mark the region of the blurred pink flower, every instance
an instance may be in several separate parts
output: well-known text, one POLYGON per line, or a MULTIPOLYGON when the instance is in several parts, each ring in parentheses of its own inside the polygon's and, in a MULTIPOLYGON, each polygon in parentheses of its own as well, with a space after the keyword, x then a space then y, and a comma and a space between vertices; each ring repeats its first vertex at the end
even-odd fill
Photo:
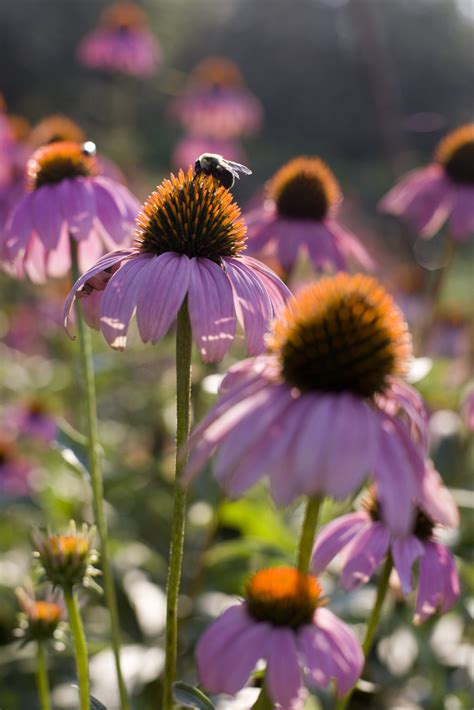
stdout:
POLYGON ((243 163, 247 162, 245 153, 239 144, 234 141, 224 141, 212 138, 207 138, 200 136, 186 136, 178 142, 173 153, 172 160, 172 164, 176 170, 182 169, 186 171, 190 165, 193 166, 197 157, 204 153, 212 153, 225 156, 227 160, 243 163))
POLYGON ((207 138, 223 141, 231 140, 242 136, 253 135, 260 129, 263 121, 263 111, 259 100, 246 89, 239 68, 230 60, 223 57, 209 57, 199 64, 192 72, 188 86, 182 95, 173 102, 170 109, 171 116, 177 119, 188 133, 207 138))
POLYGON ((266 660, 265 685, 274 706, 286 710, 302 710, 307 694, 304 685, 305 676, 311 685, 326 688, 333 679, 336 683, 338 696, 342 696, 353 687, 360 675, 363 665, 363 655, 359 642, 350 628, 327 609, 321 606, 320 587, 315 578, 288 567, 277 567, 258 571, 248 583, 244 601, 229 608, 204 632, 197 645, 196 654, 199 678, 202 685, 212 693, 225 693, 233 695, 246 685, 251 674, 260 659, 266 660))
POLYGON ((410 172, 393 188, 385 196, 380 203, 381 211, 402 217, 412 224, 422 237, 431 238, 448 220, 451 236, 456 240, 464 242, 474 231, 474 124, 469 124, 459 128, 446 136, 439 145, 434 156, 435 162, 424 168, 410 172))
POLYGON ((93 292, 103 291, 100 306, 100 327, 107 342, 116 349, 123 349, 126 345, 129 323, 136 310, 139 333, 143 341, 155 343, 168 331, 186 297, 193 336, 201 355, 205 361, 219 361, 224 357, 234 339, 237 319, 245 330, 248 353, 257 354, 265 350, 264 337, 277 313, 291 294, 278 277, 260 262, 239 254, 245 243, 245 226, 239 218, 240 212, 229 191, 211 177, 195 179, 191 168, 186 175, 181 170, 178 176, 164 181, 147 200, 138 219, 136 244, 133 248, 112 252, 103 257, 78 280, 69 294, 65 307, 66 323, 76 295, 84 303, 93 292))
POLYGON ((161 59, 161 49, 157 40, 147 27, 148 21, 144 12, 139 6, 129 2, 119 2, 107 7, 102 16, 100 26, 82 39, 77 51, 77 55, 80 62, 89 68, 132 75, 139 77, 146 77, 156 73, 161 59))
POLYGON ((449 492, 442 484, 439 474, 428 465, 425 476, 425 488, 429 495, 418 500, 417 514, 410 534, 403 537, 394 537, 383 521, 383 507, 373 493, 364 503, 365 511, 348 514, 334 520, 320 530, 312 554, 311 568, 315 574, 320 574, 337 554, 343 553, 341 584, 348 591, 368 582, 390 551, 405 596, 413 590, 412 579, 413 567, 419 559, 418 588, 414 621, 419 624, 437 611, 446 612, 455 602, 459 595, 459 581, 452 555, 444 546, 436 541, 434 529, 436 523, 447 525, 459 525, 459 514, 449 492))
POLYGON ((186 478, 197 473, 218 448, 214 474, 228 495, 236 498, 265 475, 269 476, 272 495, 278 505, 289 505, 297 496, 323 494, 342 500, 355 492, 370 474, 376 481, 388 523, 395 534, 406 534, 412 523, 414 506, 423 485, 427 423, 424 405, 418 393, 399 379, 410 356, 410 341, 403 318, 390 297, 374 279, 362 275, 350 276, 342 273, 332 278, 327 277, 298 294, 275 324, 269 354, 253 360, 245 360, 229 370, 222 383, 218 402, 191 434, 189 442, 190 455, 186 478))
POLYGON ((77 241, 79 265, 82 271, 87 268, 108 249, 126 243, 130 243, 136 215, 139 209, 139 204, 130 192, 122 185, 104 176, 97 175, 97 166, 94 156, 85 153, 81 145, 70 142, 56 142, 38 149, 28 161, 28 175, 30 183, 30 190, 15 207, 10 216, 2 237, 1 252, 5 268, 11 274, 20 278, 26 275, 34 282, 42 283, 50 277, 62 277, 71 270, 70 237, 77 241))
POLYGON ((11 427, 18 435, 32 438, 44 443, 49 443, 54 440, 57 432, 57 423, 44 402, 38 398, 33 398, 28 401, 22 402, 15 405, 7 411, 6 418, 6 422, 9 428, 11 427))
POLYGON ((317 270, 346 270, 350 261, 368 269, 373 268, 373 261, 363 245, 351 232, 341 226, 335 219, 341 196, 338 184, 332 172, 319 158, 298 157, 292 160, 281 168, 274 176, 268 185, 268 199, 259 207, 244 215, 248 226, 248 251, 258 257, 274 259, 285 273, 289 275, 293 269, 298 256, 302 251, 308 256, 317 270))
POLYGON ((30 484, 29 479, 32 469, 28 461, 20 454, 15 445, 11 440, 0 435, 0 494, 15 495, 27 495, 30 490, 30 484))

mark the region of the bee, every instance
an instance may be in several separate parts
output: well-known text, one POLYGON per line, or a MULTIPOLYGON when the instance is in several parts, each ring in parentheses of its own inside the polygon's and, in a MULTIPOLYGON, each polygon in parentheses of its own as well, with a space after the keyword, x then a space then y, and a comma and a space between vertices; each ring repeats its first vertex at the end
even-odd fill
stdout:
POLYGON ((94 142, 89 140, 85 142, 81 145, 82 153, 86 156, 91 157, 96 155, 96 146, 94 142))
POLYGON ((212 176, 220 182, 225 188, 230 189, 234 184, 235 178, 240 179, 239 173, 249 175, 253 173, 249 168, 241 164, 225 159, 222 155, 210 153, 203 153, 195 162, 194 171, 196 176, 202 173, 212 176))

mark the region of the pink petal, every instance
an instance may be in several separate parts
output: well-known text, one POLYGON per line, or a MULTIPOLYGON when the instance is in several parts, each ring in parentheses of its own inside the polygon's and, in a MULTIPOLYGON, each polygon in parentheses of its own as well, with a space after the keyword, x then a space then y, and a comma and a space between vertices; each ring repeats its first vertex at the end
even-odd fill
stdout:
POLYGON ((432 165, 425 168, 413 170, 405 175, 382 199, 379 204, 379 211, 395 215, 402 215, 407 207, 422 188, 433 181, 438 181, 442 174, 442 170, 437 166, 432 165))
POLYGON ((83 272, 92 267, 104 254, 104 246, 95 228, 92 228, 88 237, 78 242, 78 258, 80 271, 83 272))
POLYGON ((449 220, 450 231, 454 239, 460 241, 464 241, 470 234, 474 232, 474 190, 471 186, 467 187, 456 186, 454 194, 452 213, 449 220))
POLYGON ((147 254, 136 256, 122 264, 120 268, 114 273, 103 292, 100 315, 101 330, 109 345, 115 349, 123 350, 126 344, 129 323, 135 311, 138 299, 138 295, 143 284, 143 271, 149 264, 150 260, 154 258, 147 254))
POLYGON ((302 680, 301 671, 299 665, 295 634, 292 630, 282 627, 273 629, 269 646, 267 668, 265 679, 270 697, 282 710, 302 710, 306 695, 302 680))
POLYGON ((204 362, 217 362, 223 359, 234 338, 236 325, 236 320, 232 288, 228 279, 222 268, 210 260, 203 258, 195 258, 190 261, 191 268, 188 297, 188 309, 194 338, 204 362))
POLYGON ((320 607, 315 612, 314 622, 318 630, 324 633, 332 648, 331 653, 333 668, 333 676, 336 680, 338 695, 342 696, 355 685, 363 669, 364 659, 360 643, 351 629, 328 609, 320 607))
POLYGON ((66 230, 64 230, 57 246, 54 250, 50 251, 47 257, 47 270, 48 276, 55 278, 59 278, 63 277, 69 273, 71 269, 71 257, 70 238, 66 230))
POLYGON ((401 422, 380 413, 378 430, 376 434, 377 452, 374 470, 374 474, 382 507, 382 516, 394 534, 401 537, 410 534, 414 512, 414 501, 418 499, 424 470, 424 463, 422 451, 415 445, 401 422))
POLYGON ((420 540, 413 535, 403 538, 395 538, 392 543, 391 549, 395 567, 398 573, 403 592, 406 596, 412 591, 412 568, 415 562, 424 552, 424 547, 420 540))
POLYGON ((64 324, 67 331, 69 315, 73 305, 77 293, 87 281, 109 268, 120 262, 134 257, 138 252, 130 250, 118 250, 104 255, 98 262, 79 278, 73 286, 66 300, 64 308, 64 324))
POLYGON ((315 625, 304 625, 299 632, 297 644, 304 658, 306 668, 312 682, 319 688, 326 688, 329 684, 337 671, 332 659, 333 644, 324 631, 319 630, 315 625))
POLYGON ((22 197, 15 207, 5 227, 5 248, 9 259, 13 260, 16 256, 25 251, 33 231, 33 223, 32 219, 33 209, 33 194, 29 193, 22 197))
POLYGON ((380 522, 373 522, 362 528, 345 550, 345 562, 341 578, 341 585, 348 591, 368 582, 374 572, 381 564, 387 553, 390 543, 390 534, 386 527, 380 522))
POLYGON ((421 482, 421 488, 419 497, 417 501, 419 505, 429 516, 434 522, 443 525, 455 527, 459 526, 459 511, 449 490, 444 486, 440 475, 434 468, 431 462, 427 462, 424 475, 421 482))
POLYGON ((244 264, 250 267, 260 280, 269 296, 273 307, 274 316, 278 315, 292 295, 290 291, 281 279, 269 268, 264 264, 256 259, 248 256, 243 256, 239 258, 244 264))
POLYGON ((443 545, 435 542, 426 542, 424 545, 425 551, 420 560, 419 569, 419 580, 414 623, 421 623, 438 611, 445 612, 454 605, 460 594, 459 580, 452 555, 443 545))
POLYGON ((95 194, 97 219, 101 227, 101 234, 106 244, 112 249, 121 244, 126 245, 132 242, 136 217, 140 210, 140 204, 127 189, 113 181, 100 177, 93 180, 93 189, 95 194))
POLYGON ((331 269, 341 270, 345 270, 347 266, 345 256, 339 247, 338 243, 334 235, 332 225, 330 226, 323 222, 314 222, 310 221, 306 224, 311 227, 311 232, 305 240, 304 243, 315 268, 325 270, 331 269))
POLYGON ((33 217, 35 230, 42 243, 47 251, 56 249, 62 235, 67 228, 61 209, 59 199, 59 186, 53 186, 45 185, 34 191, 33 210, 33 217))
POLYGON ((245 331, 248 354, 257 355, 265 351, 265 344, 264 337, 269 330, 273 317, 273 310, 271 300, 262 283, 247 264, 239 258, 225 258, 225 267, 235 294, 234 299, 237 316, 245 331))
POLYGON ((186 296, 189 284, 191 265, 188 256, 169 252, 158 256, 151 256, 140 275, 140 286, 137 298, 137 321, 140 334, 143 342, 157 343, 168 330, 175 318, 186 296))
POLYGON ((375 264, 374 260, 360 240, 351 232, 343 227, 333 219, 326 222, 327 229, 331 231, 338 247, 346 259, 352 260, 361 265, 364 269, 371 270, 375 269, 375 264))
POLYGON ((47 280, 46 261, 46 251, 42 242, 39 238, 36 233, 33 233, 27 247, 23 261, 24 268, 26 273, 33 283, 41 284, 47 280))
POLYGON ((90 180, 87 178, 64 179, 58 186, 58 195, 61 205, 63 217, 68 226, 68 230, 72 237, 79 241, 88 238, 93 226, 93 222, 96 212, 96 207, 95 198, 90 180))
POLYGON ((311 563, 311 568, 314 574, 320 574, 334 557, 353 539, 355 535, 365 527, 369 521, 369 516, 364 512, 353 513, 339 517, 323 527, 318 533, 312 554, 311 563))

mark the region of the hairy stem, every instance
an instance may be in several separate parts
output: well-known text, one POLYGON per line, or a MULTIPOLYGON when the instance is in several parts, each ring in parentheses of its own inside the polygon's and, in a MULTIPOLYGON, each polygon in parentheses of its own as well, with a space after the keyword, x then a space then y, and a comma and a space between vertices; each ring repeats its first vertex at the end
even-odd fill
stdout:
POLYGON ((68 619, 71 631, 74 647, 80 698, 80 710, 90 710, 90 705, 89 673, 88 664, 88 655, 87 644, 82 621, 80 614, 76 596, 74 590, 70 587, 64 587, 63 590, 65 603, 68 613, 68 619))
MULTIPOLYGON (((104 594, 110 617, 111 636, 120 700, 121 710, 129 710, 130 707, 120 661, 120 631, 118 611, 113 575, 110 560, 107 523, 105 517, 103 487, 101 468, 97 413, 96 395, 91 338, 90 333, 83 320, 80 300, 76 300, 75 304, 81 364, 84 384, 88 448, 88 459, 92 491, 94 514, 101 545, 101 564, 103 575, 104 594)), ((77 243, 71 236, 70 242, 71 246, 72 276, 74 282, 79 278, 77 243)))
POLYGON ((300 540, 298 550, 298 554, 297 565, 300 572, 308 573, 312 550, 322 502, 322 499, 319 495, 308 499, 300 540))
POLYGON ((167 587, 167 607, 165 649, 166 655, 163 685, 163 710, 172 710, 173 706, 172 685, 176 677, 178 622, 178 600, 181 576, 184 542, 186 502, 186 490, 180 479, 182 470, 188 457, 181 451, 188 438, 190 425, 191 366, 192 336, 187 304, 186 300, 181 307, 177 318, 176 347, 177 414, 176 447, 176 462, 174 492, 174 503, 171 544, 170 548, 167 587))

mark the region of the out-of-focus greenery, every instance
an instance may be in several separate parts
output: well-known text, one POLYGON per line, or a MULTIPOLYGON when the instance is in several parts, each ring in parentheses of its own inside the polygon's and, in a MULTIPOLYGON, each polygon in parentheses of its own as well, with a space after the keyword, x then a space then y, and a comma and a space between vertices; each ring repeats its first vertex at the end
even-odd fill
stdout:
MULTIPOLYGON (((393 180, 394 168, 426 161, 443 131, 472 118, 473 24, 451 0, 369 0, 378 44, 368 47, 357 0, 260 0, 159 0, 144 2, 165 54, 160 74, 146 81, 102 76, 78 67, 73 52, 80 38, 93 26, 105 2, 89 0, 2 0, 0 7, 1 89, 11 112, 25 114, 32 122, 52 112, 64 112, 82 123, 103 153, 117 160, 140 195, 145 196, 168 170, 171 149, 182 132, 166 118, 166 104, 179 91, 193 65, 208 54, 226 54, 238 63, 251 90, 263 101, 267 122, 261 134, 246 145, 254 175, 235 190, 245 202, 281 163, 297 153, 319 153, 333 165, 346 194, 346 219, 380 255, 381 272, 393 288, 399 287, 393 271, 415 268, 412 250, 414 235, 394 221, 374 216, 376 203, 393 180), (385 58, 397 155, 384 141, 370 52, 385 58), (426 112, 439 115, 439 128, 424 134, 409 129, 411 115, 426 112)), ((104 481, 126 656, 125 666, 137 710, 159 710, 164 616, 164 589, 171 521, 174 442, 174 346, 172 333, 156 347, 144 346, 135 335, 124 353, 111 352, 98 334, 94 338, 101 439, 104 449, 104 481)), ((21 439, 19 445, 34 469, 32 495, 23 499, 0 499, 0 709, 37 710, 33 648, 20 649, 14 634, 17 606, 13 591, 31 571, 30 531, 34 526, 62 529, 71 518, 92 522, 89 490, 81 466, 86 456, 78 432, 84 431, 77 345, 65 336, 59 318, 68 284, 38 288, 1 276, 0 349, 0 389, 3 416, 11 404, 34 393, 44 397, 60 421, 61 432, 53 449, 21 439), (31 322, 26 334, 12 342, 12 333, 27 313, 31 322)), ((474 573, 470 557, 474 535, 472 478, 474 451, 457 413, 463 388, 472 370, 472 356, 462 348, 446 354, 460 334, 468 333, 473 300, 472 247, 460 247, 442 294, 442 308, 459 319, 435 321, 440 335, 428 353, 419 347, 417 353, 433 357, 432 369, 417 385, 433 411, 433 457, 447 484, 453 488, 463 517, 460 530, 447 538, 459 564, 464 594, 452 613, 416 628, 411 625, 413 603, 391 594, 361 688, 354 696, 353 708, 425 708, 429 710, 469 708, 469 622, 474 591, 474 573)), ((275 509, 264 484, 239 501, 224 500, 208 470, 193 483, 190 502, 181 607, 180 678, 196 682, 192 648, 204 627, 241 589, 248 574, 264 564, 293 563, 302 513, 301 502, 285 512, 275 509)), ((93 692, 111 710, 115 708, 110 654, 104 653, 108 631, 102 600, 92 592, 80 595, 90 647, 93 692)), ((332 571, 323 577, 324 591, 331 596, 331 608, 361 631, 375 593, 372 584, 350 595, 342 592, 332 571)), ((59 645, 49 659, 55 709, 76 708, 72 647, 59 645)), ((199 419, 214 400, 205 378, 215 370, 195 361, 193 372, 194 415, 199 419)), ((408 296, 423 304, 429 273, 417 266, 423 285, 408 296)), ((218 369, 222 372, 245 353, 241 341, 218 369)), ((319 693, 307 708, 330 708, 330 693, 319 693)), ((327 504, 323 512, 325 521, 349 508, 327 504)), ((218 707, 231 710, 230 699, 218 707)))

